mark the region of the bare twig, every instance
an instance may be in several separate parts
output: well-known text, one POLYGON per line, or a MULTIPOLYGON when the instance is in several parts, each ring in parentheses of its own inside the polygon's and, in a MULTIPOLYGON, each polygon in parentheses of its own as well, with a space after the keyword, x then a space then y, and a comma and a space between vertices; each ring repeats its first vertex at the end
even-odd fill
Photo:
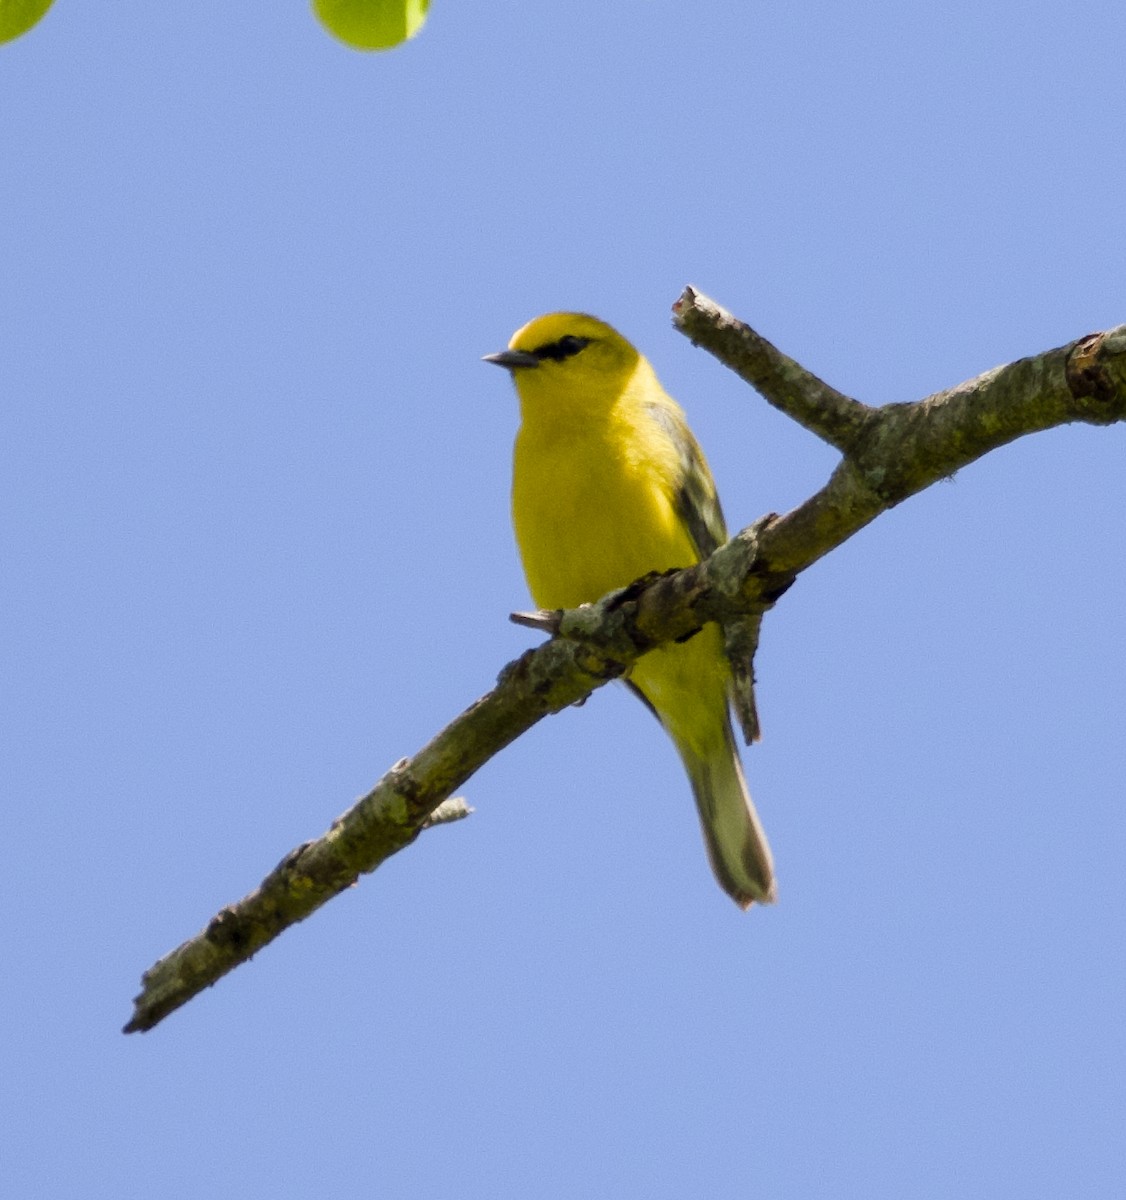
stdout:
POLYGON ((420 828, 424 830, 443 824, 453 823, 465 819, 475 811, 467 802, 464 797, 455 796, 442 801, 430 814, 422 824, 420 828))
POLYGON ((511 622, 517 625, 553 635, 558 633, 562 610, 537 610, 532 612, 517 611, 510 614, 509 618, 511 622))
POLYGON ((844 452, 849 450, 863 431, 873 411, 866 405, 836 390, 780 351, 763 337, 690 285, 673 306, 674 324, 694 342, 707 349, 754 387, 769 403, 844 452))

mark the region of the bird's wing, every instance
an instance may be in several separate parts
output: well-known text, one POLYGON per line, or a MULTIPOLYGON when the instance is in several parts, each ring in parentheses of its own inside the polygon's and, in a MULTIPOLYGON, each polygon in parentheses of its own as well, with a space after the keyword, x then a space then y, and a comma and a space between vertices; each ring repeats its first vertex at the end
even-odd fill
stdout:
POLYGON ((699 560, 707 557, 727 539, 726 527, 713 479, 699 445, 679 411, 663 405, 654 404, 649 407, 649 414, 667 436, 677 454, 678 468, 673 499, 675 509, 687 529, 699 560))
MULTIPOLYGON (((699 560, 704 559, 727 540, 726 526, 715 485, 700 446, 679 411, 662 405, 651 405, 650 414, 668 435, 677 452, 679 468, 673 505, 689 533, 699 560)), ((759 739, 760 733, 754 694, 753 659, 761 617, 749 617, 724 626, 725 647, 732 673, 731 700, 747 744, 759 739)))

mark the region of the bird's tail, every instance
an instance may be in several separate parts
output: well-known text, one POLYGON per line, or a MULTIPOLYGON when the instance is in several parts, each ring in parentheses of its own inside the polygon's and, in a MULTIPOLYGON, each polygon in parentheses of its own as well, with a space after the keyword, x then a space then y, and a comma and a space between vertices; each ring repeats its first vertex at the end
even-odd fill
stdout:
POLYGON ((704 754, 678 741, 678 748, 690 779, 712 868, 721 887, 745 910, 753 903, 772 903, 776 896, 771 852, 747 787, 729 721, 725 721, 726 737, 704 754))

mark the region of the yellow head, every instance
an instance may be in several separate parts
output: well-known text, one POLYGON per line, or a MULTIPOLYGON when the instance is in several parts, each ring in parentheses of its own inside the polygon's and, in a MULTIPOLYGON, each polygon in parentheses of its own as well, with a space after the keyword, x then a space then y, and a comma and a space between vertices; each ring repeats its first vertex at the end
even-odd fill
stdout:
POLYGON ((610 326, 594 317, 579 313, 553 313, 535 318, 514 334, 506 351, 486 356, 484 360, 510 369, 522 402, 526 405, 550 404, 557 406, 596 408, 612 404, 626 389, 644 360, 637 350, 610 326))

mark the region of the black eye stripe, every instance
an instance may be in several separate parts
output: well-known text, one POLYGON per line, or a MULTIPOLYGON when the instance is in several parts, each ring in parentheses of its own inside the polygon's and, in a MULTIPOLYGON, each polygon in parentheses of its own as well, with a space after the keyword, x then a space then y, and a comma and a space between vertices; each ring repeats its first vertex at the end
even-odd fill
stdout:
POLYGON ((592 339, 571 335, 567 335, 555 341, 535 348, 531 352, 537 359, 544 360, 561 361, 578 353, 590 343, 592 339))

